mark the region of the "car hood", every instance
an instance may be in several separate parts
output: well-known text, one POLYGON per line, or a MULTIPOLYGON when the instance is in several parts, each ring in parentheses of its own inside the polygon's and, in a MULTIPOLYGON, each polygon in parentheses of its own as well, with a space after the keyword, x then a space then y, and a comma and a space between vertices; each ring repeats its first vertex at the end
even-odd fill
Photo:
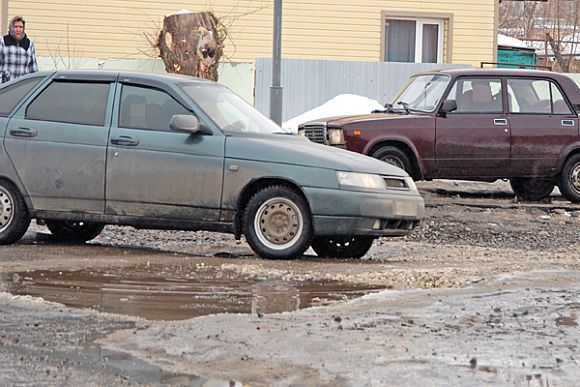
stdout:
POLYGON ((408 176, 406 172, 401 169, 373 158, 345 150, 337 148, 314 143, 299 135, 263 135, 238 134, 228 136, 226 142, 226 158, 252 160, 265 162, 298 165, 336 170, 359 172, 398 176, 408 176))
POLYGON ((412 113, 408 114, 390 113, 369 113, 371 114, 355 115, 345 116, 331 117, 323 119, 313 121, 305 123, 304 125, 314 124, 318 123, 337 124, 341 125, 344 124, 349 124, 355 122, 367 121, 388 120, 403 120, 414 119, 420 117, 425 117, 425 114, 416 114, 412 113))

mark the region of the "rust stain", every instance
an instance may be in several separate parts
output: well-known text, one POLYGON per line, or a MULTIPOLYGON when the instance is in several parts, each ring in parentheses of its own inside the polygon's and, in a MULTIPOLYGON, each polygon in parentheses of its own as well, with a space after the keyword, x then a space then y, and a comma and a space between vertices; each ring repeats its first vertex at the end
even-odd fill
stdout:
POLYGON ((556 325, 559 326, 578 326, 576 312, 572 312, 569 316, 561 316, 557 318, 556 319, 556 325))

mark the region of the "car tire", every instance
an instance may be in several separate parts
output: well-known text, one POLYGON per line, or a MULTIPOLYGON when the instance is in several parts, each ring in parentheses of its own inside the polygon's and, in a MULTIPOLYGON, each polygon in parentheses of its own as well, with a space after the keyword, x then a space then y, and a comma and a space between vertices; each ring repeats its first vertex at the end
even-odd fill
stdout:
POLYGON ((28 212, 28 209, 20 192, 13 184, 5 180, 0 180, 0 244, 3 245, 15 243, 20 240, 27 230, 30 224, 31 219, 28 212))
POLYGON ((330 237, 319 237, 315 238, 312 244, 313 249, 319 257, 336 258, 361 258, 369 251, 375 238, 370 237, 354 236, 350 237, 338 236, 332 236, 330 237))
POLYGON ((550 196, 554 188, 554 183, 548 179, 534 178, 515 178, 510 180, 510 185, 514 193, 518 198, 529 201, 540 201, 550 196))
POLYGON ((574 203, 580 202, 580 154, 575 154, 568 159, 564 165, 561 174, 559 185, 560 190, 566 199, 574 203))
POLYGON ((396 166, 406 171, 409 175, 413 176, 413 172, 411 162, 409 158, 401 149, 394 146, 384 146, 372 153, 372 157, 396 166))
POLYGON ((104 228, 104 224, 100 223, 79 221, 57 220, 47 220, 46 225, 52 234, 53 238, 61 242, 72 242, 79 243, 88 241, 98 236, 104 228))
POLYGON ((305 199, 294 190, 285 186, 273 185, 262 189, 253 195, 246 205, 243 217, 244 233, 249 244, 256 254, 263 258, 272 259, 288 259, 301 256, 312 243, 313 230, 309 207, 305 199))

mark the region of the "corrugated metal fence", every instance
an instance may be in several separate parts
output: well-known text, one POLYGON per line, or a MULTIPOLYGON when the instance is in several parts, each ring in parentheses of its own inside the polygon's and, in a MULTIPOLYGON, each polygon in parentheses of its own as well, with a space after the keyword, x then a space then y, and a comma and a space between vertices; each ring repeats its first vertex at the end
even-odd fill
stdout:
MULTIPOLYGON (((356 94, 371 98, 383 103, 391 100, 395 93, 411 75, 418 72, 441 68, 459 68, 472 67, 468 65, 399 63, 383 62, 362 62, 282 59, 283 114, 283 121, 287 120, 324 103, 339 94, 356 94)), ((256 64, 255 87, 255 97, 254 106, 268 117, 269 113, 272 59, 257 59, 256 64)))

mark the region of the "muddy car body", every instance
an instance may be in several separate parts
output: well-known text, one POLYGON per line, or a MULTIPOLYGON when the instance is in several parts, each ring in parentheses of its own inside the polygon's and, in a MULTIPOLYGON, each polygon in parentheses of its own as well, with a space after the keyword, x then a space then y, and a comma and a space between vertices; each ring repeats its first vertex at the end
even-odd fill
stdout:
POLYGON ((316 142, 342 147, 392 163, 408 171, 413 178, 426 180, 443 178, 485 181, 508 178, 514 191, 521 199, 538 200, 547 197, 556 184, 568 199, 574 202, 580 201, 580 141, 578 115, 580 108, 580 92, 575 82, 565 75, 545 71, 488 69, 462 69, 415 74, 385 109, 364 115, 332 118, 307 123, 300 126, 299 133, 316 142))
POLYGON ((363 256, 377 237, 409 234, 423 216, 424 204, 412 181, 404 171, 364 156, 315 144, 296 136, 289 136, 226 88, 213 82, 187 77, 98 71, 39 73, 3 85, 0 90, 0 243, 15 243, 26 231, 31 218, 42 219, 57 239, 85 241, 98 235, 105 224, 129 225, 139 228, 205 230, 235 233, 239 237, 243 234, 256 252, 265 258, 286 258, 300 255, 311 245, 322 256, 363 256))

